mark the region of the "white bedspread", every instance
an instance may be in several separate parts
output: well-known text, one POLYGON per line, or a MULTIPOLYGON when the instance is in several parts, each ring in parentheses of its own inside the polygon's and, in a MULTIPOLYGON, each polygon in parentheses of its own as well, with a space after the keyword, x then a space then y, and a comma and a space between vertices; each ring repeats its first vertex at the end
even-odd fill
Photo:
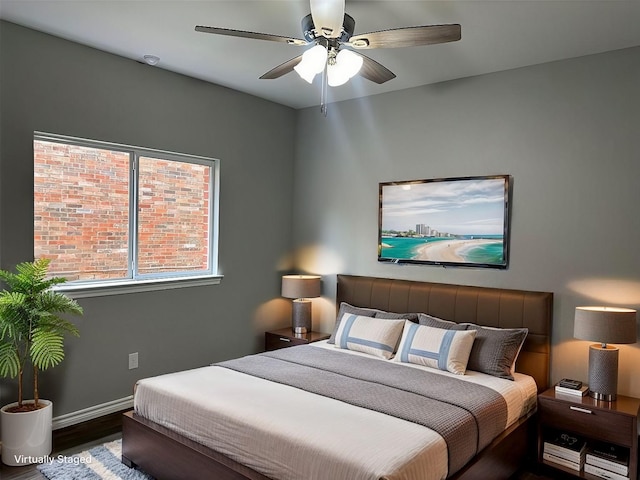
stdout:
MULTIPOLYGON (((447 477, 447 457, 446 444, 440 435, 425 427, 318 395, 223 368, 212 366, 140 380, 137 385, 134 402, 136 413, 228 456, 271 478, 282 480, 381 480, 439 480, 447 477)), ((500 379, 468 370, 467 375, 455 377, 471 382, 483 384, 499 392, 506 399, 509 426, 536 405, 536 387, 534 380, 526 375, 516 374, 516 381, 500 379)), ((336 349, 324 341, 311 344, 321 348, 336 349)), ((347 355, 365 355, 341 349, 347 355)), ((409 368, 428 368, 414 365, 405 365, 409 368)), ((444 375, 453 375, 447 372, 436 371, 444 375)))

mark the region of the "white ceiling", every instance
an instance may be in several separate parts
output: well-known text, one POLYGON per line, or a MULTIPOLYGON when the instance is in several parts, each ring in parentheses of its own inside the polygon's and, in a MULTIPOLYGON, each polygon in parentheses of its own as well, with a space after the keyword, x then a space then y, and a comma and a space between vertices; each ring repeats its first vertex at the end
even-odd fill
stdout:
MULTIPOLYGON (((259 80, 258 77, 273 67, 302 53, 303 48, 274 42, 220 36, 194 32, 195 25, 207 25, 302 38, 300 21, 309 11, 308 0, 259 1, 177 0, 0 0, 0 18, 57 36, 138 61, 147 53, 160 57, 159 67, 225 86, 296 108, 319 105, 320 97, 318 77, 312 86, 299 78, 295 72, 274 80, 259 80)), ((454 43, 397 49, 369 50, 365 53, 394 72, 398 77, 382 85, 377 85, 358 76, 342 87, 330 89, 330 101, 344 100, 448 80, 640 45, 640 0, 516 0, 380 1, 346 0, 346 12, 356 19, 355 34, 391 28, 430 24, 461 23, 463 40, 454 43)))

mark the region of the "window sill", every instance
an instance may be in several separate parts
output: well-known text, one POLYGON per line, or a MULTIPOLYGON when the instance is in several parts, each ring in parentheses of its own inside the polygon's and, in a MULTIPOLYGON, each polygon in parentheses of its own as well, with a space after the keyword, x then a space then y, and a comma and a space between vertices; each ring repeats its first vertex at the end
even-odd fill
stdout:
POLYGON ((98 282, 89 284, 75 285, 72 282, 54 287, 56 291, 66 294, 73 299, 144 292, 164 290, 197 286, 212 285, 220 284, 223 277, 222 275, 208 275, 204 276, 177 278, 167 278, 127 281, 98 282))

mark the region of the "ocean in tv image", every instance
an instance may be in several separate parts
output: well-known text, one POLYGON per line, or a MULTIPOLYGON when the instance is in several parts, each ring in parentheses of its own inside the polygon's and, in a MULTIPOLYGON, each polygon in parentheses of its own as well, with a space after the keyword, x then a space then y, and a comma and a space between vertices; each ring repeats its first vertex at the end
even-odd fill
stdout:
POLYGON ((500 265, 504 259, 503 235, 484 235, 482 236, 471 236, 464 238, 436 238, 394 237, 381 237, 380 259, 418 260, 440 262, 455 262, 500 265))

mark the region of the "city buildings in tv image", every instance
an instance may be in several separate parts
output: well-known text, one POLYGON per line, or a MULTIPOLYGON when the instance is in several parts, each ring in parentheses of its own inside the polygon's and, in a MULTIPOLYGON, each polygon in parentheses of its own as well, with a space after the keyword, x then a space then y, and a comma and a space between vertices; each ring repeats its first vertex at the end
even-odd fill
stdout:
POLYGON ((474 265, 506 268, 508 239, 508 208, 509 176, 499 176, 384 183, 380 184, 379 260, 412 263, 422 263, 474 265))

